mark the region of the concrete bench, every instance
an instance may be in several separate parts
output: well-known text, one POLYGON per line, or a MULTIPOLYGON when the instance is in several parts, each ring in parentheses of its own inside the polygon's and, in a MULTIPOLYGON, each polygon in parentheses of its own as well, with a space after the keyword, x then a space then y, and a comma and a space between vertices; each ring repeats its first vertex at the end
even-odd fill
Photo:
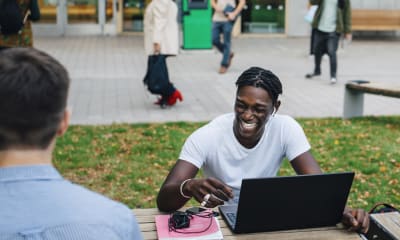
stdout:
POLYGON ((352 30, 355 31, 395 31, 400 30, 400 10, 378 9, 380 10, 366 9, 352 9, 352 30))
POLYGON ((391 97, 400 98, 400 83, 395 83, 391 84, 387 83, 373 83, 368 81, 358 80, 350 81, 345 85, 344 105, 343 112, 343 118, 346 119, 354 117, 363 116, 364 100, 364 93, 374 94, 379 95, 391 97))

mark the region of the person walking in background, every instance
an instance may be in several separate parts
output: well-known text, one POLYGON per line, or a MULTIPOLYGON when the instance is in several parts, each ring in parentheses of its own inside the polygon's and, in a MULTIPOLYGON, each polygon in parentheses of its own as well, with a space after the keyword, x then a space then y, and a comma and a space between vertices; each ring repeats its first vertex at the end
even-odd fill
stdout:
POLYGON ((235 20, 242 10, 245 4, 245 0, 239 0, 237 7, 236 4, 236 0, 211 0, 211 4, 214 10, 214 13, 212 19, 213 23, 212 28, 212 42, 213 44, 223 56, 220 64, 219 73, 221 74, 226 73, 231 64, 232 58, 234 57, 234 53, 231 50, 231 43, 232 31, 235 20), (222 42, 221 39, 221 34, 222 36, 222 42))
POLYGON ((318 5, 313 21, 312 26, 315 30, 314 42, 314 64, 315 64, 313 73, 306 74, 306 78, 312 78, 321 75, 321 64, 322 56, 326 53, 328 54, 330 63, 330 83, 334 85, 337 81, 337 52, 340 35, 344 34, 345 38, 350 41, 352 37, 351 32, 351 9, 350 0, 310 0, 310 4, 314 5, 318 5))
POLYGON ((31 21, 38 21, 40 18, 40 11, 37 0, 14 0, 18 3, 20 14, 16 14, 9 9, 5 5, 6 0, 1 0, 2 8, 7 8, 7 11, 1 8, 0 19, 1 22, 0 27, 0 50, 5 48, 12 47, 33 47, 33 37, 32 30, 31 21), (10 24, 15 21, 13 20, 16 16, 13 15, 17 15, 21 18, 23 18, 23 26, 19 30, 5 33, 2 29, 4 30, 6 24, 10 24))
POLYGON ((52 164, 52 157, 57 138, 66 132, 71 114, 66 107, 70 79, 66 70, 57 60, 43 52, 32 48, 25 48, 17 47, 0 50, 0 194, 1 198, 0 211, 0 239, 84 239, 88 240, 109 239, 120 240, 143 239, 137 221, 131 210, 123 204, 111 200, 106 197, 65 180, 52 164))
MULTIPOLYGON (((177 56, 179 49, 179 38, 177 16, 178 9, 176 3, 171 0, 152 0, 146 8, 144 18, 144 37, 145 51, 149 58, 148 64, 150 61, 150 57, 156 55, 162 55, 166 57, 171 56, 177 56)), ((169 82, 168 72, 166 71, 165 79, 168 79, 168 83, 163 88, 160 98, 154 103, 163 107, 167 105, 170 106, 174 105, 178 100, 182 101, 183 99, 181 92, 174 87, 172 83, 169 82)))

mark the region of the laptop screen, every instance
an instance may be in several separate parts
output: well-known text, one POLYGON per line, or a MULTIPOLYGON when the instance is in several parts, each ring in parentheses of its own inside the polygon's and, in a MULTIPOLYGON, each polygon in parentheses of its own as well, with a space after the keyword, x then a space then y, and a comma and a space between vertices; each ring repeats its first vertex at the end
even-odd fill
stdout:
POLYGON ((354 176, 354 172, 346 172, 342 173, 335 173, 308 175, 289 176, 253 179, 243 179, 241 189, 237 210, 236 223, 231 229, 235 232, 254 232, 284 230, 306 228, 329 226, 333 226, 340 222, 347 200, 354 176))

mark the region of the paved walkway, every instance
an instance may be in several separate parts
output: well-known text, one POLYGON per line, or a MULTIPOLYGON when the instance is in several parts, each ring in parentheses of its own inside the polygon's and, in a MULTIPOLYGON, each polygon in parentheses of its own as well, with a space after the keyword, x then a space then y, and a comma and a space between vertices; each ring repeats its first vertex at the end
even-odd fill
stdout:
MULTIPOLYGON (((233 40, 235 56, 231 68, 224 76, 217 73, 221 56, 212 50, 185 51, 177 57, 168 58, 170 79, 184 95, 184 101, 171 108, 164 110, 153 104, 157 97, 148 93, 142 83, 146 68, 146 58, 144 53, 142 36, 120 36, 115 37, 35 37, 35 46, 51 54, 61 61, 69 70, 72 80, 69 103, 72 109, 72 124, 98 124, 181 121, 208 121, 220 114, 232 111, 235 91, 234 83, 241 72, 251 66, 258 66, 270 69, 278 75, 283 83, 284 90, 280 112, 295 117, 338 117, 342 115, 344 84, 347 80, 362 79, 383 82, 400 82, 400 68, 398 63, 400 48, 399 40, 356 40, 345 49, 340 49, 338 53, 338 84, 329 85, 329 60, 324 58, 322 66, 323 76, 318 79, 306 80, 303 75, 313 69, 313 61, 308 55, 309 38, 274 38, 240 37, 233 40)), ((364 112, 368 115, 400 115, 400 99, 370 95, 366 95, 364 112)))

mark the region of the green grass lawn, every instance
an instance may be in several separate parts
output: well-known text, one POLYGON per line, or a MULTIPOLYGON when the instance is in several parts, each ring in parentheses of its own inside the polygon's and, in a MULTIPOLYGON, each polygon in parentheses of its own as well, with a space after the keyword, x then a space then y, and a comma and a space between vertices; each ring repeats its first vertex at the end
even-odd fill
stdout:
MULTIPOLYGON (((58 140, 54 155, 55 165, 66 178, 124 203, 133 208, 147 208, 156 206, 155 199, 162 182, 179 155, 180 149, 188 135, 205 123, 192 123, 181 122, 162 124, 125 124, 105 126, 71 126, 66 135, 58 140)), ((349 198, 348 206, 368 209, 376 202, 388 202, 400 207, 400 117, 367 117, 344 121, 338 118, 320 119, 297 119, 303 127, 312 146, 312 153, 325 172, 355 171, 356 175, 349 198)), ((291 175, 295 174, 286 160, 280 171, 280 175, 291 175)))

